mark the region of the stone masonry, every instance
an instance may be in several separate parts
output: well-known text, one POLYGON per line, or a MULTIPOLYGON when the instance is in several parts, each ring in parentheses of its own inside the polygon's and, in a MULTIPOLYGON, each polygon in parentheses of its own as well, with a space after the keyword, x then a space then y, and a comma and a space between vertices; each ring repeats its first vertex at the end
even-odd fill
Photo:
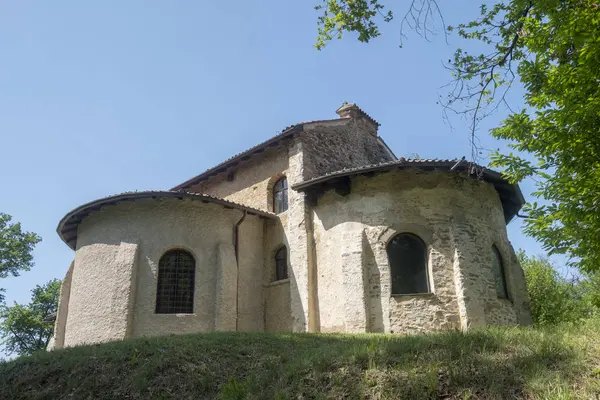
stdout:
POLYGON ((396 158, 378 135, 379 124, 354 104, 343 104, 336 119, 296 124, 277 136, 168 191, 125 194, 94 201, 69 212, 59 225, 58 233, 76 254, 63 283, 51 349, 142 336, 216 331, 370 332, 405 333, 463 329, 491 324, 513 325, 531 323, 523 273, 507 236, 506 224, 522 203, 519 190, 491 171, 483 179, 462 168, 449 168, 452 163, 436 160, 406 164, 396 158), (157 291, 158 261, 169 249, 183 249, 193 256, 195 263, 194 302, 192 314, 156 314, 155 309, 157 291), (413 233, 425 243, 430 293, 400 296, 391 294, 391 272, 386 250, 388 242, 398 233, 413 233), (492 245, 501 254, 509 296, 501 299, 496 295, 492 261, 492 245), (288 210, 273 214, 273 185, 281 178, 287 179, 288 210), (287 250, 288 279, 275 280, 275 254, 283 245, 287 250))

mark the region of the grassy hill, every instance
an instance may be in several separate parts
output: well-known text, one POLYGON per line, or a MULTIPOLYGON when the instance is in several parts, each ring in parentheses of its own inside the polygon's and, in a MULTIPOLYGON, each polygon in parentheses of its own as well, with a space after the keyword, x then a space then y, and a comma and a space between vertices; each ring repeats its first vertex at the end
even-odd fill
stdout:
POLYGON ((207 398, 230 399, 482 399, 569 399, 573 398, 594 399, 600 390, 600 320, 592 320, 577 326, 558 326, 548 329, 518 328, 497 328, 474 331, 464 334, 458 332, 413 336, 383 335, 341 335, 216 333, 141 339, 55 351, 0 363, 0 399, 149 399, 200 399, 207 398))

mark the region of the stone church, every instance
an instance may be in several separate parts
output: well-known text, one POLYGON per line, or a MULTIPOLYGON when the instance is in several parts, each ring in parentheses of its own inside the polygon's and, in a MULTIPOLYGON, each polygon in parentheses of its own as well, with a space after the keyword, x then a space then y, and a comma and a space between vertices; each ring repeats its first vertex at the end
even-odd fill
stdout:
POLYGON ((523 272, 507 236, 506 226, 525 203, 519 187, 506 181, 500 174, 464 160, 398 159, 378 134, 378 123, 356 105, 345 103, 336 111, 340 118, 297 123, 277 135, 168 190, 130 192, 95 200, 68 212, 60 222, 57 232, 76 255, 63 280, 51 349, 144 336, 219 331, 365 332, 412 333, 440 330, 460 330, 492 324, 528 324, 531 320, 523 272))

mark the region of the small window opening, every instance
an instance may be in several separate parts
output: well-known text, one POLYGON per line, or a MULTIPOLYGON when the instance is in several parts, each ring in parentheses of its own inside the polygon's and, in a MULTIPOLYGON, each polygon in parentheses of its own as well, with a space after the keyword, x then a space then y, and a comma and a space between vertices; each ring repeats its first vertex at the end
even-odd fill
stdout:
POLYGON ((498 297, 502 298, 507 299, 509 298, 508 294, 505 270, 501 254, 494 244, 492 247, 492 271, 494 275, 495 281, 496 290, 498 297))
POLYGON ((427 268, 427 249, 425 244, 418 236, 408 233, 402 233, 395 236, 388 244, 387 251, 391 274, 392 294, 400 295, 407 294, 418 294, 430 292, 427 268))
POLYGON ((284 245, 276 252, 275 257, 275 280, 277 281, 289 278, 288 277, 287 262, 287 249, 284 245))
POLYGON ((284 212, 288 209, 288 185, 286 177, 282 177, 274 184, 273 191, 273 211, 277 214, 284 212))

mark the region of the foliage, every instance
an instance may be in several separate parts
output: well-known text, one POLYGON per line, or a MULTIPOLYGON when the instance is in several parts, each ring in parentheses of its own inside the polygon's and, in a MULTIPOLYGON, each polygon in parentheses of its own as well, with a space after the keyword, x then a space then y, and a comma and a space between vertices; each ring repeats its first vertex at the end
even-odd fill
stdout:
MULTIPOLYGON (((517 154, 493 154, 491 166, 504 168, 505 174, 515 183, 531 176, 537 183, 536 196, 544 200, 544 204, 528 204, 523 211, 529 216, 525 222, 525 232, 540 241, 550 254, 568 254, 572 263, 584 271, 600 271, 600 141, 598 137, 600 125, 600 6, 597 0, 503 0, 491 6, 480 4, 480 18, 447 29, 465 39, 474 40, 488 48, 484 54, 471 54, 459 48, 448 65, 453 77, 450 93, 442 102, 445 110, 468 115, 471 119, 472 159, 476 158, 479 152, 475 135, 479 122, 501 104, 507 104, 504 96, 518 76, 525 89, 525 109, 510 112, 500 126, 490 132, 494 137, 511 141, 517 154)), ((377 23, 384 4, 377 0, 370 1, 361 7, 352 7, 354 0, 324 0, 321 8, 328 11, 319 20, 318 49, 333 37, 332 32, 357 31, 361 40, 367 42, 380 34, 377 23)), ((417 13, 416 28, 427 22, 421 16, 431 16, 438 6, 434 0, 414 0, 410 6, 412 11, 416 2, 424 12, 417 13)))
POLYGON ((42 286, 37 285, 32 291, 31 302, 27 305, 15 304, 9 307, 3 305, 0 311, 0 336, 5 349, 9 354, 16 353, 22 355, 29 355, 41 350, 45 350, 53 333, 54 322, 48 322, 47 319, 57 312, 61 281, 55 278, 42 286))
POLYGON ((323 0, 323 4, 315 6, 315 10, 322 11, 322 15, 318 18, 319 24, 317 41, 315 47, 320 50, 325 46, 326 42, 334 38, 341 38, 344 32, 353 31, 359 33, 358 40, 363 42, 367 42, 373 38, 380 35, 379 29, 373 19, 379 15, 383 17, 384 21, 388 22, 393 19, 393 15, 391 11, 384 12, 384 6, 380 4, 377 0, 323 0))
MULTIPOLYGON (((385 22, 391 22, 394 18, 393 12, 385 7, 381 1, 377 0, 321 0, 321 3, 314 8, 322 13, 318 18, 318 34, 315 46, 318 50, 322 50, 327 42, 335 38, 341 39, 345 33, 350 32, 358 33, 358 40, 366 43, 381 35, 378 25, 378 20, 385 22)), ((400 31, 403 38, 404 27, 407 26, 426 38, 435 33, 435 26, 436 16, 444 24, 443 18, 437 0, 407 0, 408 9, 401 21, 400 31)))
MULTIPOLYGON (((11 223, 12 217, 6 214, 0 212, 0 278, 5 278, 10 275, 14 276, 18 276, 20 271, 28 271, 33 265, 33 259, 32 252, 35 245, 41 240, 39 236, 34 233, 22 231, 20 223, 11 223)), ((2 302, 3 297, 0 291, 0 302, 2 302)))
POLYGON ((533 176, 537 183, 535 195, 545 200, 546 204, 533 203, 525 206, 524 211, 528 216, 525 222, 525 232, 539 240, 549 253, 569 254, 572 262, 585 271, 600 271, 600 141, 598 137, 600 126, 600 10, 596 0, 543 0, 534 1, 514 0, 489 9, 482 7, 480 20, 459 26, 459 35, 479 40, 494 47, 494 52, 489 55, 476 57, 457 51, 454 63, 456 78, 462 81, 479 82, 481 88, 466 95, 474 94, 485 102, 491 103, 499 87, 509 88, 516 70, 525 88, 525 103, 528 108, 511 113, 492 133, 493 137, 510 140, 514 149, 530 155, 535 161, 511 153, 507 155, 495 154, 491 165, 504 168, 507 176, 514 182, 533 176))
POLYGON ((148 398, 177 399, 438 399, 487 399, 541 398, 590 399, 600 387, 596 374, 600 359, 600 320, 593 319, 576 326, 565 324, 541 328, 489 328, 467 332, 449 332, 416 336, 372 334, 212 333, 145 338, 39 353, 0 364, 0 398, 23 399, 45 398, 142 399, 148 398))
POLYGON ((574 279, 569 281, 560 276, 548 259, 543 257, 529 257, 522 251, 517 254, 524 271, 534 323, 541 325, 551 325, 563 322, 578 322, 593 315, 597 310, 592 298, 600 288, 588 279, 574 279))

